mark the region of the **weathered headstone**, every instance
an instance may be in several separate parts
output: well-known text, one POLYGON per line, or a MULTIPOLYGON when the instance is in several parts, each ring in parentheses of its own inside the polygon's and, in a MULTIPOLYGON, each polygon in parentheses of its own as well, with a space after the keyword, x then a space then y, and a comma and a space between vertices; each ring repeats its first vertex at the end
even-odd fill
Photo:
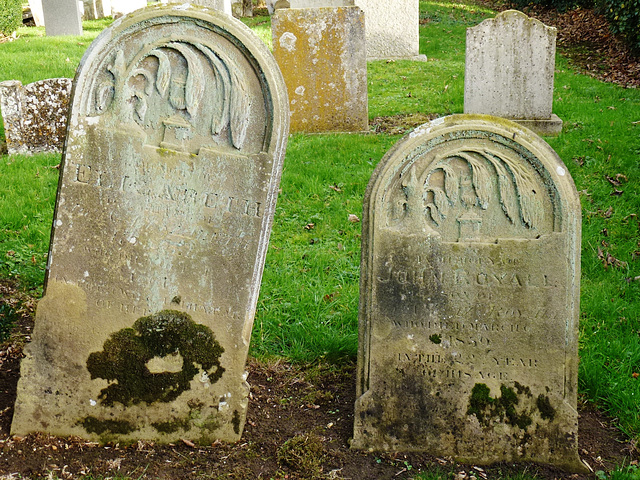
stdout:
POLYGON ((366 34, 367 56, 368 60, 383 59, 401 59, 425 61, 427 56, 419 54, 419 0, 355 0, 355 5, 359 7, 364 11, 366 20, 366 34))
POLYGON ((234 441, 240 437, 245 421, 248 391, 245 364, 288 134, 287 94, 277 64, 263 42, 239 21, 222 13, 183 4, 147 8, 117 21, 97 38, 82 59, 76 78, 58 195, 44 297, 38 305, 34 334, 22 365, 12 431, 17 434, 39 431, 99 440, 134 441, 142 438, 166 443, 184 438, 208 444, 215 439, 234 441))
POLYGON ((272 30, 274 55, 282 71, 289 93, 292 132, 363 131, 368 129, 367 75, 364 13, 357 7, 325 7, 327 8, 277 9, 272 18, 272 30))
POLYGON ((82 21, 80 7, 78 0, 47 0, 42 2, 43 16, 44 17, 45 31, 47 36, 82 35, 82 21))
POLYGON ((353 447, 363 449, 398 451, 423 451, 479 465, 503 461, 530 461, 553 464, 571 470, 583 470, 577 451, 577 402, 580 241, 580 201, 568 171, 554 151, 535 134, 510 121, 489 116, 457 115, 427 123, 400 141, 381 162, 371 178, 365 198, 363 219, 358 376, 353 447))
POLYGON ((543 135, 556 135, 562 130, 562 120, 552 113, 556 42, 556 28, 547 26, 538 20, 529 17, 518 11, 510 10, 498 14, 495 18, 485 20, 477 26, 467 29, 464 104, 464 113, 487 114, 511 119, 543 135))
POLYGON ((72 83, 71 79, 58 78, 38 81, 24 86, 19 80, 0 82, 0 108, 3 118, 8 154, 22 154, 42 152, 58 152, 62 150, 67 128, 67 117, 69 110, 69 101, 72 83))

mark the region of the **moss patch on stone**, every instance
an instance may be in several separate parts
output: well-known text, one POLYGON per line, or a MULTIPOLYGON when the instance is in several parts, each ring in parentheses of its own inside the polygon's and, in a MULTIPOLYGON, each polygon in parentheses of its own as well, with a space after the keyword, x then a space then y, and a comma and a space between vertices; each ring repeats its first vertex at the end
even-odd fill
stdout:
POLYGON ((127 434, 137 429, 135 425, 127 421, 107 419, 108 420, 102 420, 92 416, 87 416, 80 423, 87 432, 100 435, 107 434, 127 434))
POLYGON ((171 402, 190 387, 190 383, 201 368, 207 373, 210 383, 218 382, 224 371, 219 360, 224 350, 208 327, 194 322, 188 314, 174 310, 164 310, 155 314, 139 318, 132 327, 123 329, 112 334, 104 344, 102 351, 91 353, 87 361, 87 367, 92 379, 101 378, 115 383, 101 390, 99 398, 102 405, 111 406, 116 402, 126 405, 142 403, 171 402), (183 358, 182 369, 178 372, 168 372, 152 373, 146 364, 155 357, 163 357, 177 353, 183 358))

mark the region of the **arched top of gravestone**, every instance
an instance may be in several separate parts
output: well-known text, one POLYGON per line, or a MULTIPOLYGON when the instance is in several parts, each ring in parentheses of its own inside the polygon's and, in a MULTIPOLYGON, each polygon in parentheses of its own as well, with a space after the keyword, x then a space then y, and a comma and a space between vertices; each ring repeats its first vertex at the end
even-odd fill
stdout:
POLYGON ((223 13, 199 6, 174 4, 149 7, 118 19, 95 40, 82 59, 75 78, 72 110, 70 120, 71 134, 82 134, 83 126, 99 124, 103 128, 121 131, 142 138, 144 144, 167 150, 198 154, 201 148, 245 155, 281 151, 288 127, 288 105, 286 89, 279 69, 268 49, 252 31, 241 22, 223 13))
MULTIPOLYGON (((549 26, 537 19, 528 16, 522 12, 517 10, 507 10, 500 13, 493 18, 488 18, 484 20, 479 24, 473 27, 466 29, 472 32, 507 27, 511 33, 514 25, 519 25, 525 28, 538 30, 542 34, 546 34, 555 38, 557 30, 556 27, 549 26)), ((522 36, 522 30, 517 30, 522 36)))
POLYGON ((403 232, 423 233, 437 237, 443 242, 496 243, 502 240, 536 240, 555 233, 576 233, 579 229, 580 203, 572 180, 563 162, 545 141, 529 130, 511 121, 485 115, 454 115, 435 120, 420 127, 397 143, 385 156, 372 177, 365 198, 365 224, 369 230, 363 234, 372 237, 374 229, 396 229, 403 232))

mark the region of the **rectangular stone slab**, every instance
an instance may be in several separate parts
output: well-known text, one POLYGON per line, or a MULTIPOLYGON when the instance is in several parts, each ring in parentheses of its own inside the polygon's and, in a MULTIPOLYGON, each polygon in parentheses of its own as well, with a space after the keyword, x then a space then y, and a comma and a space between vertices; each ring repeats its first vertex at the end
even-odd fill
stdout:
POLYGON ((103 442, 149 440, 168 443, 184 438, 208 444, 216 439, 238 441, 244 424, 248 398, 245 364, 288 134, 288 103, 283 81, 275 61, 260 39, 240 22, 226 15, 199 7, 183 6, 156 6, 122 18, 101 34, 86 53, 76 76, 56 208, 44 297, 38 305, 33 340, 22 363, 12 433, 22 435, 36 430, 58 435, 75 435, 103 442))
POLYGON ((353 448, 394 451, 422 451, 474 464, 520 461, 547 462, 576 472, 585 469, 577 455, 577 402, 580 222, 580 203, 573 183, 562 161, 542 139, 512 122, 488 116, 457 115, 427 123, 400 141, 383 159, 373 175, 365 197, 363 222, 357 398, 354 417, 353 448))

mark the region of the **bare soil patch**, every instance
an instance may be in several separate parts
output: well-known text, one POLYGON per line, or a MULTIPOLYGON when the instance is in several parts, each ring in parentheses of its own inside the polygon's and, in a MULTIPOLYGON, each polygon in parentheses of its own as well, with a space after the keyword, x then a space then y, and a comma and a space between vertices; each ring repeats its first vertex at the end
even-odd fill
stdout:
MULTIPOLYGON (((70 479, 85 476, 129 476, 133 478, 162 479, 410 479, 419 471, 437 471, 461 478, 490 479, 525 471, 544 479, 570 478, 580 480, 594 475, 571 475, 550 467, 531 464, 500 464, 489 467, 457 464, 450 459, 421 454, 383 454, 354 451, 349 448, 353 425, 353 407, 355 399, 355 364, 294 366, 284 361, 259 362, 254 360, 249 361, 250 407, 242 440, 234 444, 215 443, 209 446, 197 446, 186 440, 172 445, 158 445, 144 441, 133 445, 100 445, 77 438, 64 438, 40 434, 17 437, 9 434, 23 348, 29 340, 33 323, 34 301, 5 282, 0 282, 0 304, 12 304, 19 313, 19 319, 11 339, 0 347, 0 475, 17 474, 31 478, 47 478, 52 471, 59 478, 70 479)), ((595 471, 607 471, 622 463, 636 462, 638 457, 634 444, 622 436, 609 419, 587 402, 580 402, 580 456, 595 471)))

